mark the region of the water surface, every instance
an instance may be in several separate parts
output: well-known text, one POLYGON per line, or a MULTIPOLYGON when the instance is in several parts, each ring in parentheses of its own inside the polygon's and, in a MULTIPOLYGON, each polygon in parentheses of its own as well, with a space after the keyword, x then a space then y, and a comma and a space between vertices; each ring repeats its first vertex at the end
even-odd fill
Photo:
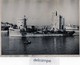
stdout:
POLYGON ((24 38, 15 36, 17 37, 11 37, 7 36, 7 34, 6 33, 2 33, 2 41, 1 39, 2 43, 2 54, 5 55, 23 55, 27 54, 25 55, 31 54, 29 55, 36 54, 42 54, 40 55, 45 54, 49 54, 58 55, 58 54, 62 55, 66 54, 64 55, 72 55, 79 54, 79 36, 67 37, 32 37, 24 38), (23 44, 27 41, 25 40, 31 41, 31 44, 23 44))

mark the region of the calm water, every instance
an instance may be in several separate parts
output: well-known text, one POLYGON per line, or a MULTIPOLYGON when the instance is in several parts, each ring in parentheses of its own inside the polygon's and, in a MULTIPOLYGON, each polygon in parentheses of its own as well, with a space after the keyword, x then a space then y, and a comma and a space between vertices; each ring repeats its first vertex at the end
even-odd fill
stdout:
POLYGON ((5 55, 22 55, 27 54, 25 55, 30 54, 55 54, 53 55, 58 54, 63 54, 61 55, 66 54, 70 54, 68 55, 75 54, 79 54, 79 36, 67 37, 30 37, 26 38, 16 37, 10 37, 5 34, 7 33, 2 33, 2 54, 5 55), (27 44, 29 45, 23 43, 27 40, 27 39, 32 42, 30 43, 32 44, 27 44))

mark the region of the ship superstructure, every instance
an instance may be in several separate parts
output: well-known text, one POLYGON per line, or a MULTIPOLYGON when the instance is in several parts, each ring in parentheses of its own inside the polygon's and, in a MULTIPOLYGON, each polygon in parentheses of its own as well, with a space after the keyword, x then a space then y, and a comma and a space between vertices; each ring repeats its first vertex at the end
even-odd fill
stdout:
POLYGON ((61 15, 58 14, 57 11, 53 13, 52 18, 53 25, 51 29, 52 31, 54 28, 54 31, 62 31, 66 30, 65 25, 65 18, 61 15))

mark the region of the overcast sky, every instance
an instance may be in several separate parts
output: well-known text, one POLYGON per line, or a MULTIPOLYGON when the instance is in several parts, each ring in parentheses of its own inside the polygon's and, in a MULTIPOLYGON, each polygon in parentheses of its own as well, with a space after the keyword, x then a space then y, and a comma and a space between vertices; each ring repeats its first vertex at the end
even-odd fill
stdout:
POLYGON ((7 22, 9 22, 16 23, 18 19, 23 18, 24 15, 26 15, 27 19, 28 17, 27 24, 31 25, 35 25, 33 24, 38 25, 49 25, 53 23, 51 19, 52 17, 52 12, 57 11, 58 11, 58 14, 62 15, 65 19, 66 24, 74 24, 78 25, 79 21, 79 0, 2 0, 2 21, 7 22))

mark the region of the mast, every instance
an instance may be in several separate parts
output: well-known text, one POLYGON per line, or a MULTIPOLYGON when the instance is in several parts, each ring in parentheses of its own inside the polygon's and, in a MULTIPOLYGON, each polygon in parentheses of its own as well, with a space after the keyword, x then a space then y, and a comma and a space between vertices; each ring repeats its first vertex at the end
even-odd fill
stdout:
POLYGON ((27 31, 27 21, 26 23, 27 19, 25 15, 24 16, 23 20, 24 26, 24 27, 27 31))

